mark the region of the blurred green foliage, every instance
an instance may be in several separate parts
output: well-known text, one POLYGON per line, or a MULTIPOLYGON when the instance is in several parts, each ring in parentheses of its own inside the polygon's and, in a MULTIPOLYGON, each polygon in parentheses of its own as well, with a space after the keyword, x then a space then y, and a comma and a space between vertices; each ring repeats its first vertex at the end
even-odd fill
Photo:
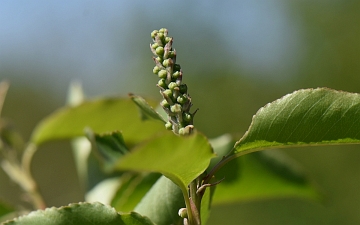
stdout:
MULTIPOLYGON (((184 70, 184 80, 188 85, 195 108, 200 109, 195 118, 195 126, 211 138, 226 132, 244 133, 250 123, 252 115, 263 105, 297 89, 322 86, 353 92, 360 92, 360 65, 359 61, 360 43, 360 2, 355 0, 333 1, 294 1, 281 1, 297 22, 302 41, 301 52, 293 52, 302 55, 300 62, 294 62, 294 69, 288 74, 281 74, 282 79, 273 80, 270 74, 264 74, 260 77, 248 70, 238 69, 241 62, 232 59, 232 52, 224 50, 221 46, 226 40, 225 36, 217 35, 209 21, 198 22, 195 14, 187 20, 194 20, 194 26, 177 26, 177 22, 171 21, 166 25, 176 38, 175 48, 180 49, 178 61, 184 70), (201 52, 195 54, 195 59, 190 52, 198 50, 186 47, 189 41, 195 42, 191 46, 202 46, 201 52), (191 40, 190 32, 203 32, 205 39, 191 40), (226 63, 219 63, 219 58, 226 59, 226 63), (216 51, 217 55, 206 53, 216 51), (233 107, 241 104, 241 109, 233 107)), ((315 203, 294 199, 269 200, 256 202, 246 202, 232 206, 215 206, 208 224, 335 224, 360 224, 360 216, 358 210, 360 206, 360 182, 358 178, 360 171, 360 155, 359 146, 320 147, 303 150, 293 149, 284 151, 305 166, 326 194, 326 201, 322 203, 315 203), (224 222, 224 218, 230 218, 224 222)), ((60 93, 53 91, 47 76, 50 70, 41 69, 44 65, 38 64, 36 68, 19 64, 16 69, 0 67, 0 77, 8 79, 12 83, 4 106, 3 117, 10 118, 27 141, 31 131, 39 120, 65 103, 66 88, 60 93), (22 77, 34 77, 40 85, 30 87, 22 77)), ((33 170, 49 206, 59 206, 82 200, 82 194, 76 180, 76 174, 69 145, 65 143, 53 143, 42 147, 35 157, 33 170)), ((130 91, 144 96, 149 94, 156 99, 160 99, 153 81, 151 56, 147 48, 149 30, 160 27, 158 23, 149 29, 148 17, 138 10, 137 18, 129 18, 128 25, 134 27, 133 34, 127 33, 118 36, 132 43, 141 43, 133 47, 134 52, 130 57, 138 63, 134 65, 136 73, 123 84, 124 80, 102 80, 102 73, 97 79, 110 85, 119 84, 119 93, 124 94, 130 91)), ((0 198, 15 203, 20 200, 19 191, 0 170, 0 198)), ((282 61, 273 66, 281 73, 282 61)), ((117 72, 121 78, 123 73, 133 73, 119 69, 117 72)), ((121 49, 114 38, 115 51, 121 49)), ((57 74, 67 74, 66 67, 57 74)))

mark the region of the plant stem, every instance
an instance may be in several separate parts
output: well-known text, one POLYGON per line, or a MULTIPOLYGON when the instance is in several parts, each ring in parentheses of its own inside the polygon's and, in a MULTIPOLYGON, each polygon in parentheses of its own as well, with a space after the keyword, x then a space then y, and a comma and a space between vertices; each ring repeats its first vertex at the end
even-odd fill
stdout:
POLYGON ((31 171, 31 163, 33 156, 37 149, 36 145, 29 143, 24 152, 22 157, 21 168, 24 175, 27 178, 28 182, 28 186, 23 190, 27 191, 31 198, 33 203, 34 207, 38 209, 45 209, 46 205, 40 192, 36 182, 32 176, 31 171))
POLYGON ((233 153, 234 148, 229 154, 225 156, 215 165, 204 179, 203 182, 203 184, 208 184, 217 171, 219 170, 225 165, 232 160, 236 158, 253 152, 258 150, 256 150, 252 149, 244 151, 234 154, 233 153))
POLYGON ((2 110, 4 103, 7 92, 9 87, 9 83, 7 81, 4 81, 0 82, 0 116, 2 111, 2 110))
POLYGON ((195 224, 201 224, 200 207, 201 201, 201 197, 197 194, 198 182, 199 178, 196 178, 195 180, 190 183, 189 187, 190 197, 194 204, 195 209, 192 209, 192 211, 196 210, 197 212, 198 213, 193 213, 193 216, 196 217, 195 216, 199 218, 195 218, 194 217, 195 221, 194 219, 195 224))
POLYGON ((194 222, 194 217, 192 212, 191 205, 188 193, 185 191, 183 191, 183 194, 184 198, 187 211, 188 216, 188 220, 189 224, 187 225, 194 225, 193 220, 194 222))

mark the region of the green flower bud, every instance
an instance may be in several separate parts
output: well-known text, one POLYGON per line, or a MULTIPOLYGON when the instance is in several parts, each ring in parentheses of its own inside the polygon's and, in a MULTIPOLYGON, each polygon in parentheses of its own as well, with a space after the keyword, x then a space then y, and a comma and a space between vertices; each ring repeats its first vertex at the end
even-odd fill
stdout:
POLYGON ((191 134, 194 128, 194 127, 193 125, 189 125, 184 128, 180 128, 179 130, 179 134, 182 135, 186 135, 191 134))
POLYGON ((164 48, 160 46, 156 48, 156 54, 159 56, 163 56, 164 52, 164 48))
POLYGON ((151 37, 154 39, 159 31, 157 30, 155 30, 151 32, 151 37))
POLYGON ((165 96, 166 96, 171 99, 172 97, 173 92, 171 90, 167 89, 168 90, 165 90, 161 93, 165 96))
POLYGON ((185 128, 180 128, 179 131, 178 131, 180 135, 186 135, 186 133, 185 128))
POLYGON ((167 43, 171 41, 173 39, 170 37, 165 37, 165 43, 167 43))
POLYGON ((180 72, 179 71, 175 71, 177 72, 173 73, 172 77, 176 79, 180 77, 180 72))
POLYGON ((172 130, 172 126, 171 121, 170 123, 169 121, 165 123, 165 128, 168 130, 172 130))
POLYGON ((182 208, 178 211, 178 215, 182 218, 188 218, 187 208, 186 210, 186 208, 182 208))
POLYGON ((175 104, 170 107, 170 111, 174 113, 180 113, 182 110, 182 106, 179 104, 175 104))
POLYGON ((188 113, 184 113, 183 115, 183 119, 187 122, 191 122, 192 118, 192 115, 188 113))
POLYGON ((168 86, 169 89, 174 90, 174 88, 178 87, 179 86, 175 83, 177 82, 170 82, 168 86))
POLYGON ((166 67, 170 67, 174 64, 173 63, 172 59, 165 59, 162 64, 164 64, 162 65, 166 67))
POLYGON ((175 53, 174 51, 169 51, 168 54, 168 58, 174 58, 176 54, 175 53))
POLYGON ((160 70, 161 69, 157 66, 156 65, 153 69, 153 73, 156 74, 158 74, 160 70))
POLYGON ((156 57, 156 59, 159 63, 163 63, 161 62, 163 61, 161 57, 157 56, 159 57, 156 57))
POLYGON ((181 104, 183 104, 187 102, 188 100, 187 96, 186 95, 184 96, 185 95, 181 95, 177 97, 177 102, 181 104))
POLYGON ((167 35, 168 31, 166 28, 161 28, 159 31, 159 32, 167 35))
POLYGON ((181 84, 179 87, 180 93, 184 94, 187 93, 187 85, 185 84, 181 84))
POLYGON ((164 79, 167 77, 167 71, 165 70, 160 70, 158 73, 158 77, 164 79))
POLYGON ((159 80, 157 85, 160 87, 164 88, 165 90, 167 88, 166 81, 165 79, 160 79, 162 80, 159 80))
POLYGON ((153 43, 151 46, 152 49, 155 49, 159 47, 158 43, 153 43))
POLYGON ((163 43, 165 39, 164 33, 159 32, 157 35, 158 39, 159 38, 163 43))
POLYGON ((165 108, 170 108, 170 104, 166 101, 168 100, 165 100, 165 99, 161 101, 160 105, 165 108))

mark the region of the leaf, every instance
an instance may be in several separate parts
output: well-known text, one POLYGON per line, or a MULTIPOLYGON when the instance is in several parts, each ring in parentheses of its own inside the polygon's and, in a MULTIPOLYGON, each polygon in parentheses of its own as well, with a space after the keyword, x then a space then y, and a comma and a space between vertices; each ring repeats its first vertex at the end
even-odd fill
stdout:
POLYGON ((212 201, 214 205, 227 204, 239 202, 266 199, 295 197, 300 198, 304 198, 318 200, 322 198, 318 190, 309 177, 296 163, 281 152, 272 149, 271 151, 257 152, 237 158, 231 161, 215 174, 218 179, 225 177, 225 180, 216 186, 215 194, 212 201), (230 175, 231 179, 227 179, 230 175))
POLYGON ((178 214, 179 209, 185 207, 184 198, 181 189, 170 180, 162 175, 158 180, 137 206, 136 205, 135 211, 145 216, 149 217, 152 221, 158 225, 178 224, 182 224, 182 218, 178 214))
POLYGON ((215 188, 211 187, 206 189, 201 201, 201 212, 200 210, 201 222, 202 224, 206 224, 208 220, 209 219, 212 202, 212 196, 215 190, 215 188))
POLYGON ((95 154, 103 165, 105 171, 111 171, 115 163, 123 156, 129 152, 126 146, 121 132, 117 131, 100 134, 95 134, 89 129, 87 129, 86 134, 87 137, 90 141, 92 143, 95 154))
POLYGON ((126 173, 121 178, 121 183, 115 193, 111 201, 111 205, 118 211, 128 212, 133 210, 138 205, 140 201, 152 187, 161 175, 156 173, 144 173, 136 174, 130 173, 132 174, 126 173))
POLYGON ((132 101, 134 101, 136 105, 140 108, 141 112, 144 115, 142 116, 144 119, 151 118, 157 120, 159 120, 165 123, 166 123, 166 120, 157 112, 146 102, 146 100, 139 96, 133 95, 134 94, 129 94, 130 97, 132 101))
POLYGON ((105 179, 98 183, 91 191, 87 192, 86 197, 86 201, 91 202, 101 202, 101 203, 113 206, 116 210, 116 211, 127 212, 133 211, 136 206, 151 188, 161 175, 154 173, 147 174, 141 173, 142 174, 137 174, 133 172, 128 172, 123 174, 119 177, 113 177, 105 179))
POLYGON ((220 160, 232 150, 235 142, 230 134, 224 134, 222 135, 217 137, 209 140, 210 143, 213 149, 216 154, 216 157, 212 158, 209 166, 207 170, 208 173, 220 160))
POLYGON ((7 204, 1 201, 0 202, 0 223, 1 221, 1 217, 2 217, 10 213, 15 211, 15 209, 7 204))
POLYGON ((256 113, 248 130, 245 134, 235 145, 235 152, 239 155, 268 148, 274 148, 294 146, 343 144, 360 143, 360 94, 338 91, 326 88, 318 88, 316 89, 307 89, 296 91, 268 104, 256 113))
POLYGON ((90 101, 86 101, 76 106, 66 106, 56 111, 41 121, 37 126, 32 134, 31 141, 36 144, 39 145, 47 141, 72 138, 84 135, 84 128, 89 127, 96 133, 100 133, 117 130, 121 130, 127 144, 133 144, 150 137, 156 133, 164 129, 163 124, 148 120, 144 121, 140 121, 138 110, 135 104, 130 99, 114 98, 108 98, 90 101))
POLYGON ((111 201, 114 196, 116 192, 116 191, 121 184, 121 177, 110 177, 112 178, 107 178, 101 181, 94 186, 91 190, 87 192, 85 196, 85 200, 88 202, 99 202, 103 204, 110 205, 111 201))
MULTIPOLYGON (((316 199, 322 198, 317 189, 313 184, 312 181, 299 165, 288 157, 283 153, 275 150, 269 151, 258 152, 240 157, 229 162, 216 173, 212 183, 225 178, 220 184, 216 185, 213 201, 214 204, 228 204, 236 202, 255 200, 263 198, 275 198, 294 197, 316 199)), ((232 150, 235 142, 234 138, 230 134, 226 134, 210 140, 214 150, 218 156, 213 158, 209 168, 213 168, 218 161, 232 150)))
POLYGON ((177 136, 172 133, 168 132, 164 134, 135 147, 132 151, 120 160, 117 165, 117 169, 124 170, 145 171, 162 173, 180 187, 185 192, 187 192, 187 187, 190 182, 203 173, 210 163, 210 159, 215 156, 209 143, 205 136, 198 132, 188 136, 177 136))
POLYGON ((88 165, 89 167, 88 161, 90 160, 89 157, 95 157, 91 155, 91 144, 87 138, 83 137, 78 137, 80 138, 75 138, 71 141, 71 145, 73 153, 74 160, 81 189, 84 193, 88 188, 89 170, 88 165))
POLYGON ((144 217, 139 214, 134 212, 130 213, 126 213, 120 214, 116 212, 113 208, 104 205, 100 203, 75 203, 70 205, 57 208, 53 207, 48 209, 35 211, 25 216, 22 216, 10 221, 4 223, 4 225, 66 225, 70 224, 93 225, 101 225, 105 224, 110 225, 154 225, 148 218, 144 217))

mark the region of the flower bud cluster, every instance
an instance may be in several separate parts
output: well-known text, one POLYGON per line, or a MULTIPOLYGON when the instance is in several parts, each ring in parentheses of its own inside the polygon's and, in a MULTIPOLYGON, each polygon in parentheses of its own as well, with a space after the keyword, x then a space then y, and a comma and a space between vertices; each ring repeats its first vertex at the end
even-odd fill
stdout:
POLYGON ((190 114, 190 109, 192 105, 190 96, 187 92, 187 88, 186 84, 182 84, 182 76, 183 74, 180 65, 176 63, 176 51, 172 48, 173 38, 168 36, 168 31, 164 28, 152 31, 151 36, 154 42, 149 46, 154 55, 153 59, 156 65, 153 70, 154 74, 158 75, 159 80, 157 85, 160 89, 160 92, 164 99, 160 104, 168 115, 168 121, 165 125, 166 128, 177 134, 184 135, 190 134, 194 130, 193 122, 193 118, 196 112, 190 114))

